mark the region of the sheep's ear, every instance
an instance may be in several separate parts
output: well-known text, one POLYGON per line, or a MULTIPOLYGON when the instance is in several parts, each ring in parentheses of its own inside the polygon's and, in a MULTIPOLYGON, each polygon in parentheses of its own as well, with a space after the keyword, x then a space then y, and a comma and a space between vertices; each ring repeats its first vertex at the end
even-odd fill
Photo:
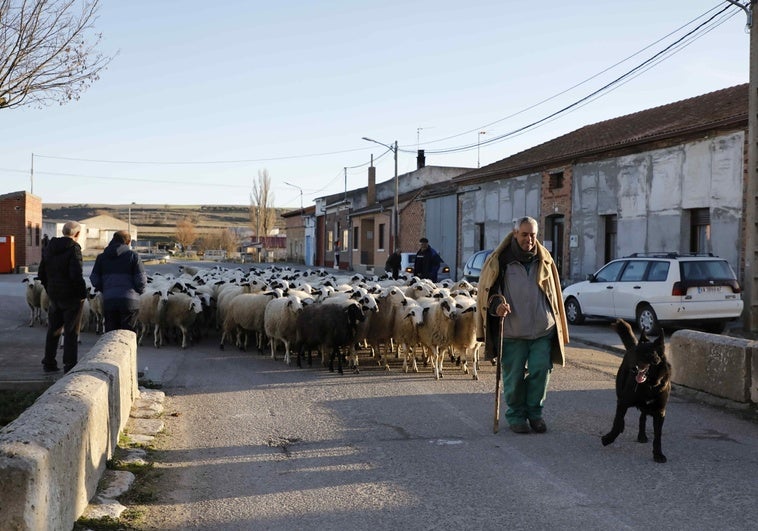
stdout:
POLYGON ((443 300, 441 303, 441 305, 444 309, 449 310, 450 310, 450 306, 448 301, 447 300, 443 300))
POLYGON ((422 314, 424 314, 428 313, 430 307, 426 306, 422 308, 422 314))

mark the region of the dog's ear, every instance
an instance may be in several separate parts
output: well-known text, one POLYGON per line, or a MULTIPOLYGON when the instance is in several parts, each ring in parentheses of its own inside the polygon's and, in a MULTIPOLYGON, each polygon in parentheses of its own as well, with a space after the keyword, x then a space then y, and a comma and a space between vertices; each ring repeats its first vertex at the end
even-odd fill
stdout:
POLYGON ((634 336, 632 330, 631 325, 623 319, 617 319, 611 326, 615 329, 626 349, 630 351, 636 348, 638 342, 634 336))

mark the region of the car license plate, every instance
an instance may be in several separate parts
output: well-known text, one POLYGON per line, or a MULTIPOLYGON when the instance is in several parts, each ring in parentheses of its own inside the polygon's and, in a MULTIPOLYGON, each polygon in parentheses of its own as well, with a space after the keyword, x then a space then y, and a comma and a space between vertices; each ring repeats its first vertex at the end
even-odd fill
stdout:
POLYGON ((697 293, 718 293, 722 292, 722 286, 707 286, 703 287, 697 287, 697 293))

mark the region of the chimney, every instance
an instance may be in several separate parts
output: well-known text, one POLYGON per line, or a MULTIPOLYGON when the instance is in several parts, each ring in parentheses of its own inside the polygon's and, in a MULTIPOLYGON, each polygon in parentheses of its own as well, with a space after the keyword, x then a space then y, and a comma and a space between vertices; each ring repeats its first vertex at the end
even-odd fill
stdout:
POLYGON ((420 149, 418 150, 417 161, 417 169, 421 169, 421 168, 425 167, 425 157, 424 150, 420 149))
POLYGON ((370 166, 368 169, 368 175, 367 198, 367 205, 373 205, 376 201, 376 170, 373 164, 373 154, 372 156, 372 161, 370 166))

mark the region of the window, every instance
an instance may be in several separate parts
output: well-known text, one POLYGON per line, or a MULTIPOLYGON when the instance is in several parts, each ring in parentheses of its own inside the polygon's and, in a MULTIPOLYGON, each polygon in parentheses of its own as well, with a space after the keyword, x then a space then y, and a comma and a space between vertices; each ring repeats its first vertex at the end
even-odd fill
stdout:
POLYGON ((651 264, 647 280, 649 281, 662 282, 666 281, 668 276, 669 266, 669 262, 655 261, 651 264))
POLYGON ((386 224, 382 223, 380 223, 378 229, 378 249, 384 249, 385 247, 385 230, 386 224))
POLYGON ((559 172, 549 173, 549 189, 551 190, 563 188, 564 178, 564 172, 559 172))
POLYGON ((334 234, 331 230, 327 232, 327 243, 326 241, 327 247, 326 251, 333 251, 334 249, 334 234))
POLYGON ((359 247, 359 227, 353 227, 353 249, 358 251, 359 247))
POLYGON ((639 261, 633 260, 628 262, 619 281, 626 282, 634 282, 642 280, 648 264, 648 261, 639 261))
POLYGON ((35 246, 39 247, 41 243, 41 227, 37 224, 35 228, 35 246))
POLYGON ((710 212, 708 208, 703 208, 699 209, 692 209, 690 212, 690 252, 695 253, 705 253, 709 252, 710 244, 710 212))
POLYGON ((341 245, 341 249, 349 249, 349 230, 347 229, 343 229, 342 234, 342 238, 340 243, 341 245))
POLYGON ((27 228, 27 232, 26 245, 28 246, 32 246, 33 242, 32 238, 33 236, 33 232, 32 223, 28 221, 27 228))
POLYGON ((597 281, 604 282, 610 282, 615 281, 618 277, 620 271, 624 265, 624 261, 619 261, 617 262, 613 262, 607 265, 598 272, 595 277, 597 281))
POLYGON ((617 228, 617 215, 608 215, 604 216, 605 220, 604 261, 608 262, 616 258, 617 228))

